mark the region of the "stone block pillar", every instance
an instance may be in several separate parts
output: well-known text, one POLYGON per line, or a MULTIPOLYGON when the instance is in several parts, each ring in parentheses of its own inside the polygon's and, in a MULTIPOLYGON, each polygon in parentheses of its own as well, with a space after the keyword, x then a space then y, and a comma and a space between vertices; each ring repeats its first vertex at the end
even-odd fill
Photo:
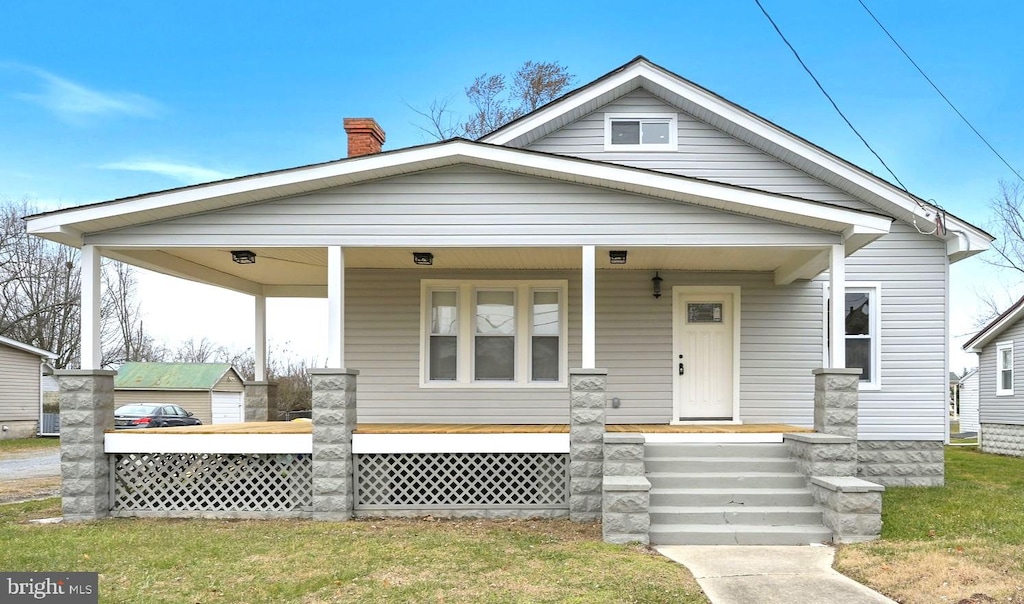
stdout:
POLYGON ((604 541, 610 543, 649 542, 650 517, 649 513, 651 485, 645 475, 645 436, 637 433, 606 433, 604 439, 604 469, 602 515, 602 529, 604 541))
POLYGON ((244 385, 244 422, 253 422, 280 421, 277 405, 277 393, 278 383, 269 381, 246 381, 244 385))
POLYGON ((853 543, 879 539, 882 527, 881 511, 882 507, 882 493, 886 490, 884 486, 853 477, 813 477, 811 481, 810 487, 816 503, 823 508, 823 523, 833 531, 833 540, 837 543, 853 543))
POLYGON ((607 375, 607 369, 570 369, 570 520, 577 522, 600 521, 602 513, 602 493, 607 375))
POLYGON ((60 388, 59 404, 61 431, 60 436, 62 513, 65 521, 86 521, 109 516, 111 500, 110 485, 110 465, 104 449, 104 433, 114 428, 114 377, 117 371, 99 370, 64 370, 55 372, 60 388))
POLYGON ((351 520, 354 502, 353 479, 352 435, 356 427, 356 381, 359 371, 347 369, 309 369, 312 380, 312 420, 313 424, 312 453, 313 518, 317 520, 351 520))
POLYGON ((862 369, 847 369, 830 368, 812 370, 815 377, 814 420, 814 428, 816 432, 857 439, 859 377, 862 369))

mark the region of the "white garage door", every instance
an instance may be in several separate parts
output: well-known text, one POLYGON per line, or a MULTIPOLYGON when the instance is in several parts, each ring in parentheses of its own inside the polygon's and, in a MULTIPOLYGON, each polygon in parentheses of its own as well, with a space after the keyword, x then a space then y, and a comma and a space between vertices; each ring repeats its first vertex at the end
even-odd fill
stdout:
POLYGON ((244 421, 243 412, 243 393, 235 392, 212 392, 212 418, 213 424, 238 423, 244 421))

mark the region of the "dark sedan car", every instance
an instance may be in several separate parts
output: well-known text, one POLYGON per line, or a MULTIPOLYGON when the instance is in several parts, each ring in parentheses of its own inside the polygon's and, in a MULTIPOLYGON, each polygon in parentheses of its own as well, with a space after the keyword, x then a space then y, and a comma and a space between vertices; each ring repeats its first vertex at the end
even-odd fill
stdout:
POLYGON ((121 406, 115 410, 115 429, 152 428, 197 425, 202 425, 201 421, 193 416, 193 413, 188 411, 177 405, 141 404, 137 403, 121 406))

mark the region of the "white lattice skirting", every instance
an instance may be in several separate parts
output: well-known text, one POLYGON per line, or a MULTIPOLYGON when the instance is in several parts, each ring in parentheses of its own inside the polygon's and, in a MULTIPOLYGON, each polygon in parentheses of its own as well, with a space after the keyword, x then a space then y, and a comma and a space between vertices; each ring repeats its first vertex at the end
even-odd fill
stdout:
POLYGON ((537 510, 568 509, 568 477, 569 455, 561 453, 402 453, 398 454, 355 454, 355 509, 365 511, 459 509, 504 509, 537 510))
POLYGON ((112 512, 116 515, 193 515, 255 517, 277 517, 308 514, 312 501, 312 462, 309 454, 196 454, 174 453, 130 453, 112 455, 112 512))

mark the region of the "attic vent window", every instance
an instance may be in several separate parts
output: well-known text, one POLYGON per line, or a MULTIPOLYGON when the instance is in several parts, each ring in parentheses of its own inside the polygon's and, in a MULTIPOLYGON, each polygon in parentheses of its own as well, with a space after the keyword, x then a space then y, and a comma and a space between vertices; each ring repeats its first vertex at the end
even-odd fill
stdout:
POLYGON ((673 113, 655 114, 630 114, 608 113, 606 117, 605 130, 605 149, 616 151, 677 151, 677 115, 673 113))

